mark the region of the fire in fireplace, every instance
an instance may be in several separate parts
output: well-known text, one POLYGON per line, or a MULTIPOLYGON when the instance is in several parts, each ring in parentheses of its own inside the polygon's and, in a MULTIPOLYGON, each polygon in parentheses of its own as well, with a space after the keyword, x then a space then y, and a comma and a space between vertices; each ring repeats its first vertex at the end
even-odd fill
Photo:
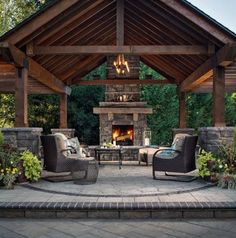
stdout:
POLYGON ((134 135, 133 126, 131 125, 113 125, 112 128, 112 141, 116 141, 116 144, 119 145, 123 146, 128 145, 133 145, 133 141, 134 135))

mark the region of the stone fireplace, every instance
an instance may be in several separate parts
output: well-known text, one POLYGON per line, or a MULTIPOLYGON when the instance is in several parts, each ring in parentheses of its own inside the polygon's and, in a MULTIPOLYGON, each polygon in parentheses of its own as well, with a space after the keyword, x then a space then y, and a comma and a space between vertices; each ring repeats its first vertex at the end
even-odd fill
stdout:
MULTIPOLYGON (((99 115, 100 127, 100 146, 105 142, 112 142, 118 145, 127 146, 143 146, 143 133, 147 127, 147 114, 152 114, 152 108, 148 107, 146 102, 140 101, 140 89, 139 85, 135 84, 123 84, 119 85, 106 85, 105 98, 105 102, 100 102, 98 107, 94 108, 93 111, 94 113, 99 115)), ((125 56, 129 63, 130 71, 129 75, 122 76, 122 78, 135 79, 139 79, 139 57, 135 56, 125 56)), ((113 61, 115 57, 110 56, 107 60, 107 79, 116 79, 118 78, 112 65, 113 61)))

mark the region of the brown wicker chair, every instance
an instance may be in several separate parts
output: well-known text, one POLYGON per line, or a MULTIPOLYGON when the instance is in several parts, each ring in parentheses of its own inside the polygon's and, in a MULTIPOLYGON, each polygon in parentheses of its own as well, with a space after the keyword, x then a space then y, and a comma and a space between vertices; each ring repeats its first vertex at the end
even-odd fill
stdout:
POLYGON ((179 144, 177 149, 175 146, 170 147, 159 149, 154 153, 153 158, 153 179, 168 180, 182 181, 187 182, 197 178, 193 176, 179 175, 181 176, 175 175, 171 175, 167 172, 178 173, 187 173, 196 169, 195 158, 195 152, 198 136, 182 135, 183 136, 179 136, 179 144), (155 171, 164 171, 166 176, 156 176, 155 171))
POLYGON ((80 184, 87 184, 96 182, 98 174, 98 165, 94 158, 81 158, 77 149, 77 153, 71 153, 71 151, 76 152, 76 150, 74 150, 66 144, 62 137, 59 135, 53 134, 55 135, 49 135, 41 136, 41 140, 43 148, 44 156, 44 166, 47 171, 56 172, 72 172, 72 176, 75 183, 80 184), (78 179, 75 178, 77 175, 78 179))

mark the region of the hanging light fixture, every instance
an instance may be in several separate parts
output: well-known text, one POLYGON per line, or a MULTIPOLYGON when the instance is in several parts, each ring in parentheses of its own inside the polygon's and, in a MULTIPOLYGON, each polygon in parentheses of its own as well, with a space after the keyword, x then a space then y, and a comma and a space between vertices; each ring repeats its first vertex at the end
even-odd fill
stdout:
POLYGON ((122 75, 123 75, 130 72, 128 64, 129 63, 125 60, 124 55, 125 54, 118 54, 117 58, 116 59, 113 63, 113 64, 115 67, 117 74, 122 75))

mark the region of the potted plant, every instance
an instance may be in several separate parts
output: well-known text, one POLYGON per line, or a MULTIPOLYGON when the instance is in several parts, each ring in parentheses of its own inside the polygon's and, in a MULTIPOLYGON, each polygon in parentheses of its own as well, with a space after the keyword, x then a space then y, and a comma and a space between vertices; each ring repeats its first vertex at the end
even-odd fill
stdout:
POLYGON ((42 169, 41 163, 38 159, 33 153, 28 150, 27 150, 22 153, 21 152, 20 160, 23 161, 23 168, 25 177, 31 182, 39 181, 37 180, 40 178, 42 169))

